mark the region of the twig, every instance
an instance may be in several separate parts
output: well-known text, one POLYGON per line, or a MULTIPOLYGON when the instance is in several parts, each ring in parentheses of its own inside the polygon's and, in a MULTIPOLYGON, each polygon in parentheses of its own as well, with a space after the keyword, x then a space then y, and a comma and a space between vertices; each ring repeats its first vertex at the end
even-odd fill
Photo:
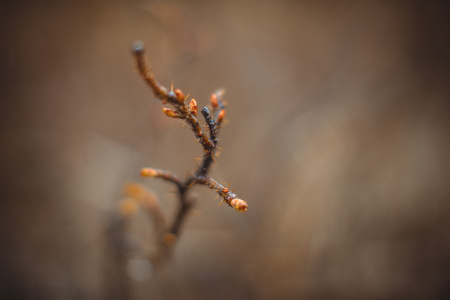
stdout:
POLYGON ((141 175, 145 177, 150 177, 161 178, 176 185, 177 188, 180 205, 172 225, 168 227, 167 233, 163 236, 163 244, 167 245, 175 240, 186 217, 194 203, 194 199, 188 196, 188 192, 194 185, 199 184, 204 185, 215 191, 222 197, 224 202, 238 211, 245 212, 248 207, 246 201, 238 198, 236 194, 232 192, 214 179, 207 176, 215 157, 218 141, 218 133, 226 114, 225 107, 223 100, 224 90, 219 90, 211 95, 211 111, 205 106, 201 111, 202 115, 206 123, 208 134, 203 130, 197 117, 197 101, 191 98, 190 102, 181 89, 168 89, 159 83, 155 78, 146 62, 144 46, 142 42, 136 42, 133 47, 133 52, 139 73, 143 79, 151 88, 156 98, 160 99, 162 104, 167 106, 163 107, 163 113, 169 117, 183 120, 188 124, 198 142, 201 144, 203 151, 202 161, 193 174, 185 178, 182 178, 168 171, 151 168, 142 168, 141 175))

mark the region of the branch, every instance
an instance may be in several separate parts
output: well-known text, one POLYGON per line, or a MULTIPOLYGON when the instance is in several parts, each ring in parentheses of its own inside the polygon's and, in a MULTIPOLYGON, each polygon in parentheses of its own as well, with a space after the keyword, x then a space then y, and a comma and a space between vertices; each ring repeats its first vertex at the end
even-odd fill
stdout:
POLYGON ((163 238, 163 244, 167 246, 173 243, 179 233, 181 227, 187 215, 194 204, 195 200, 187 195, 189 191, 195 184, 200 184, 205 185, 214 190, 222 197, 224 202, 238 211, 245 212, 248 207, 247 203, 243 200, 238 198, 237 195, 212 178, 206 176, 215 160, 215 152, 217 148, 218 141, 218 132, 225 117, 225 105, 223 100, 224 90, 218 90, 210 96, 211 111, 205 106, 201 111, 206 123, 208 134, 206 134, 197 117, 198 106, 196 100, 192 98, 189 102, 183 91, 179 89, 169 89, 160 84, 155 78, 146 61, 144 46, 142 42, 136 42, 133 47, 133 53, 139 73, 152 90, 155 96, 165 105, 162 110, 164 114, 169 117, 183 120, 188 124, 196 139, 201 144, 203 151, 203 156, 202 161, 193 174, 184 179, 168 171, 151 168, 144 168, 140 171, 142 176, 147 177, 161 178, 176 185, 178 190, 178 195, 180 206, 173 222, 166 233, 163 238))

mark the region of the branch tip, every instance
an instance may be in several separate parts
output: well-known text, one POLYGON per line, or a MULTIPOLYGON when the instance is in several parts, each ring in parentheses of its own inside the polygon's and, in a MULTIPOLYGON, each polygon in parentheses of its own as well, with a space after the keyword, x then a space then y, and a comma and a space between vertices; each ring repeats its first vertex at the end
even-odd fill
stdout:
POLYGON ((141 171, 141 176, 146 177, 154 177, 158 176, 158 171, 152 168, 142 168, 141 171))
POLYGON ((248 207, 248 206, 247 202, 243 200, 238 198, 233 198, 229 203, 230 205, 238 211, 243 212, 247 211, 248 207))
POLYGON ((132 47, 132 51, 136 54, 143 54, 145 50, 144 43, 141 41, 138 41, 134 42, 134 43, 132 47))

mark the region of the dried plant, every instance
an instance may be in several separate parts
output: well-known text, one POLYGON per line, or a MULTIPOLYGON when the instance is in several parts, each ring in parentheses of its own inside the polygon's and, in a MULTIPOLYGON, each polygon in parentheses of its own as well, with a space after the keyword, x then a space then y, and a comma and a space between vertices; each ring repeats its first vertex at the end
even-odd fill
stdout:
MULTIPOLYGON (((136 200, 148 209, 155 226, 160 231, 162 245, 169 246, 174 242, 187 215, 194 203, 194 198, 189 195, 189 190, 197 184, 204 185, 217 192, 219 196, 223 199, 220 203, 224 202, 238 211, 245 212, 248 207, 246 201, 240 199, 227 187, 212 178, 208 177, 208 173, 215 159, 218 141, 218 134, 225 117, 226 111, 223 99, 224 91, 220 89, 210 96, 211 110, 205 107, 200 111, 206 123, 206 132, 202 127, 197 117, 197 103, 196 99, 190 99, 179 89, 167 88, 159 83, 151 72, 145 58, 144 46, 142 42, 136 42, 133 47, 133 52, 139 73, 152 90, 154 94, 164 105, 162 109, 163 113, 169 117, 178 119, 189 125, 197 141, 202 145, 203 155, 201 162, 193 173, 185 178, 176 175, 168 171, 151 168, 144 168, 140 171, 142 176, 160 178, 174 184, 177 188, 179 207, 173 222, 170 226, 165 226, 165 219, 160 209, 156 195, 137 185, 130 185, 127 189, 128 196, 136 200)), ((122 203, 122 211, 126 213, 135 209, 132 203, 137 203, 130 200, 122 203)))

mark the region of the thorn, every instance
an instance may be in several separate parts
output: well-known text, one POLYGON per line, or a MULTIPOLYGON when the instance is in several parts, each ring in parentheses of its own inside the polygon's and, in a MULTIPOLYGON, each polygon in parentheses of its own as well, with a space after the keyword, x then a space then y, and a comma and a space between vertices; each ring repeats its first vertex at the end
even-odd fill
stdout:
POLYGON ((218 206, 220 206, 225 202, 224 198, 219 204, 218 206))
POLYGON ((194 180, 188 187, 189 188, 193 187, 196 183, 194 180))
POLYGON ((170 91, 173 92, 174 83, 172 80, 170 87, 170 91))

